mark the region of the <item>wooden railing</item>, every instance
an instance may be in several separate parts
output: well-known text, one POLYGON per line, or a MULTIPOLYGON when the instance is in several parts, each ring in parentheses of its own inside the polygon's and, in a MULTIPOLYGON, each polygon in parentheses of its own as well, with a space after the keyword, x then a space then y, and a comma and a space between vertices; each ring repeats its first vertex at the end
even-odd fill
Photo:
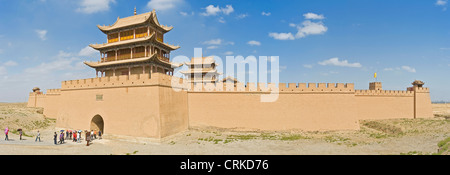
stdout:
POLYGON ((170 62, 170 59, 166 57, 158 55, 157 58, 158 56, 158 60, 159 59, 166 62, 170 62))

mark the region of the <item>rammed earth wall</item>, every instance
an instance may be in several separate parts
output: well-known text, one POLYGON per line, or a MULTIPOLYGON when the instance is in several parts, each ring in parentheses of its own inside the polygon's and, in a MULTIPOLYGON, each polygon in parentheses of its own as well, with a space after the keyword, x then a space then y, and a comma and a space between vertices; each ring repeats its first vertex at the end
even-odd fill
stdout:
POLYGON ((226 128, 246 128, 266 130, 285 130, 294 129, 311 131, 320 130, 354 130, 359 129, 358 120, 365 119, 415 118, 432 117, 431 104, 428 88, 413 87, 413 91, 355 90, 353 83, 284 83, 276 84, 250 83, 245 85, 241 83, 227 85, 222 83, 212 84, 187 84, 183 80, 159 73, 144 74, 65 81, 61 83, 61 89, 47 90, 46 94, 30 93, 28 107, 44 107, 44 116, 57 119, 57 127, 76 129, 89 130, 94 116, 100 115, 104 122, 104 133, 131 136, 161 138, 186 130, 191 126, 212 126, 226 128), (277 96, 276 101, 272 102, 261 102, 261 96, 272 94, 277 96))

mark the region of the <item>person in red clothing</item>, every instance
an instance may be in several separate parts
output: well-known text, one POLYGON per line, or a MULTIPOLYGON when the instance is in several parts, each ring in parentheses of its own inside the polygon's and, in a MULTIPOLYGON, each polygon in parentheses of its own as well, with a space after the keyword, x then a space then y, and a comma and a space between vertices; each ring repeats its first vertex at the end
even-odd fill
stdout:
POLYGON ((76 130, 74 133, 73 131, 73 142, 76 142, 77 137, 76 132, 77 134, 76 130))

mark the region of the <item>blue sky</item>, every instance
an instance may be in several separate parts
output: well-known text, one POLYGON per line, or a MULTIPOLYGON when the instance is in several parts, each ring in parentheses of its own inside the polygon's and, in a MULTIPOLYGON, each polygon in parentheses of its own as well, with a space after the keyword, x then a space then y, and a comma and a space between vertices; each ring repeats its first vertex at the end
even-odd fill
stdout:
POLYGON ((196 1, 178 0, 90 0, 58 0, 12 1, 0 0, 0 102, 27 102, 29 92, 36 86, 45 89, 60 88, 60 81, 95 77, 95 71, 86 66, 81 62, 99 60, 100 54, 89 48, 89 44, 106 42, 106 37, 95 25, 113 24, 118 16, 123 17, 132 16, 135 5, 138 13, 144 13, 155 9, 160 23, 175 28, 164 37, 166 42, 182 47, 171 53, 172 57, 179 55, 192 57, 195 46, 203 48, 204 55, 218 55, 224 60, 226 55, 259 56, 280 56, 280 82, 355 83, 355 89, 367 89, 369 82, 374 80, 373 73, 377 72, 379 81, 383 82, 383 88, 389 90, 404 90, 416 79, 424 81, 426 86, 431 88, 431 97, 433 101, 450 101, 450 22, 449 0, 399 0, 393 1, 385 0, 323 1, 319 0, 291 1, 269 0, 265 1, 235 0, 200 0, 196 1))

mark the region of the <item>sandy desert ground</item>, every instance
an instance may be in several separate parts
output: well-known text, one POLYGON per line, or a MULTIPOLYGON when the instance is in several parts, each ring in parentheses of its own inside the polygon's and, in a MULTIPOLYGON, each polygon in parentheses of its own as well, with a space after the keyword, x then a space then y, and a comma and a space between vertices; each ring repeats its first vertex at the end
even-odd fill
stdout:
POLYGON ((0 103, 0 128, 3 132, 6 127, 10 128, 9 141, 4 140, 6 136, 1 132, 0 137, 0 155, 7 155, 94 155, 158 155, 162 154, 179 155, 213 155, 218 154, 222 155, 235 154, 264 155, 268 154, 293 155, 303 154, 338 155, 362 155, 435 154, 439 150, 438 143, 450 137, 450 104, 433 104, 434 118, 428 119, 407 119, 373 120, 360 121, 361 129, 357 131, 339 131, 317 132, 287 131, 273 132, 237 129, 225 129, 208 127, 196 128, 165 138, 160 141, 144 138, 136 138, 121 136, 105 135, 102 140, 95 139, 90 146, 86 146, 86 142, 78 143, 67 140, 65 144, 53 145, 53 133, 61 129, 55 127, 55 120, 46 118, 42 114, 42 108, 27 108, 25 103, 0 103), (22 128, 24 132, 23 140, 19 140, 17 128, 22 128), (38 129, 41 133, 41 142, 35 142, 35 136, 38 129))

